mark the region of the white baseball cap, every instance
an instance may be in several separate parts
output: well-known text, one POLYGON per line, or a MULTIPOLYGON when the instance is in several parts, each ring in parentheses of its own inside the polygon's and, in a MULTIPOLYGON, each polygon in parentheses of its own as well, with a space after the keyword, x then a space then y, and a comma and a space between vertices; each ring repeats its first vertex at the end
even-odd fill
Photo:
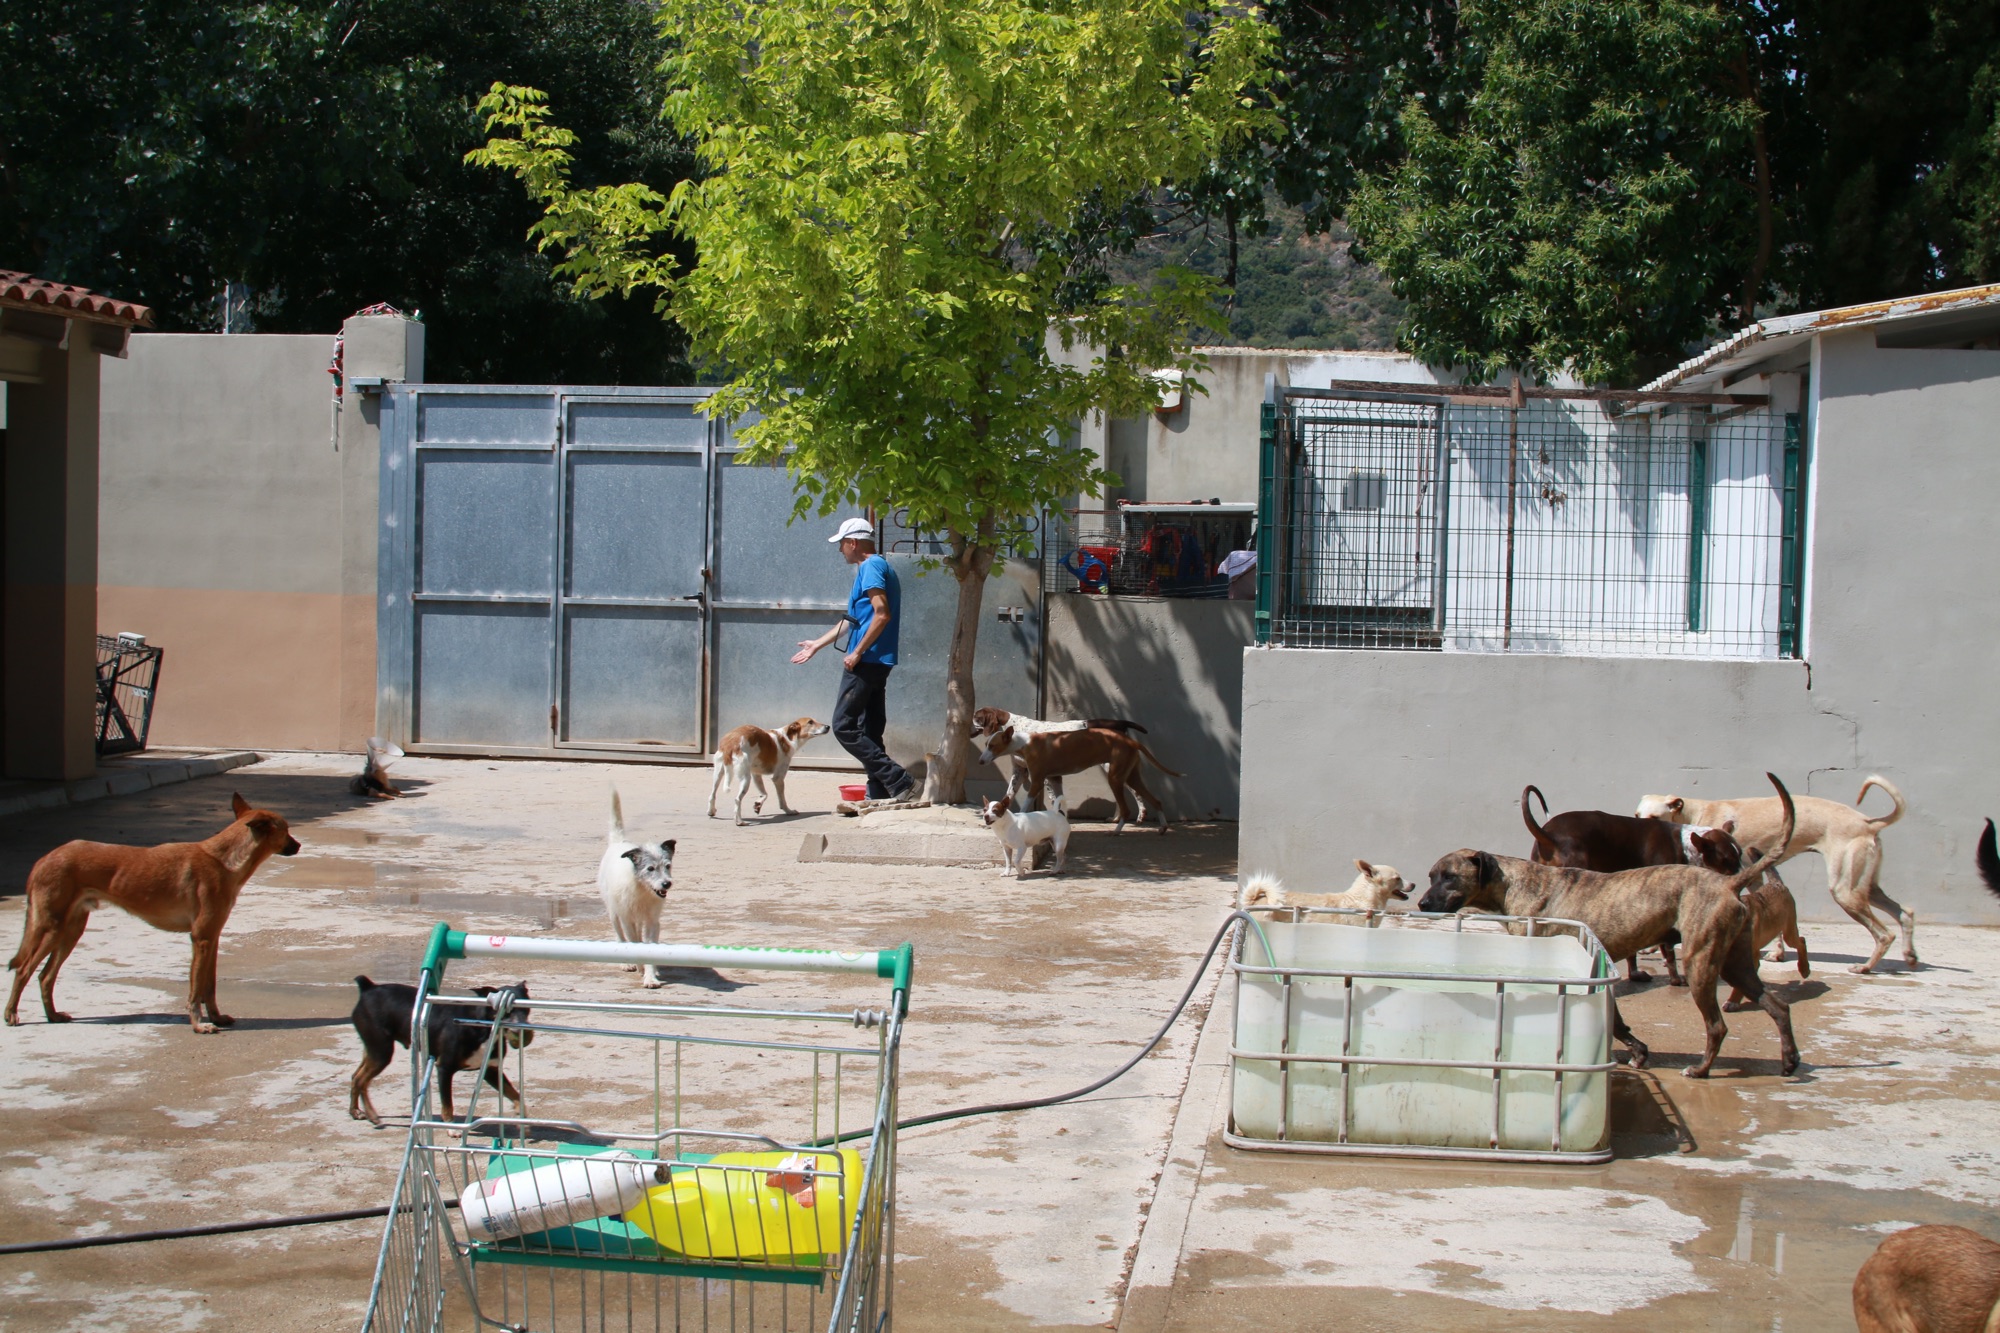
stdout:
POLYGON ((851 517, 844 520, 834 535, 828 539, 832 544, 849 539, 864 539, 872 542, 875 537, 874 526, 864 518, 858 517, 851 517))

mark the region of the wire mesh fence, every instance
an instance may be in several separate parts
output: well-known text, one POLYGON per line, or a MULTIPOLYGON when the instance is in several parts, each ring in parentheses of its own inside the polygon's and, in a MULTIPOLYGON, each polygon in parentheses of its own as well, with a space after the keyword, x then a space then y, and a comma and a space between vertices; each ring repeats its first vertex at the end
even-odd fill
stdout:
POLYGON ((1469 401, 1382 394, 1352 397, 1289 391, 1269 415, 1263 478, 1266 530, 1260 543, 1267 642, 1290 646, 1407 648, 1462 651, 1766 658, 1797 655, 1801 456, 1795 421, 1762 408, 1648 403, 1619 412, 1602 400, 1552 397, 1469 401))

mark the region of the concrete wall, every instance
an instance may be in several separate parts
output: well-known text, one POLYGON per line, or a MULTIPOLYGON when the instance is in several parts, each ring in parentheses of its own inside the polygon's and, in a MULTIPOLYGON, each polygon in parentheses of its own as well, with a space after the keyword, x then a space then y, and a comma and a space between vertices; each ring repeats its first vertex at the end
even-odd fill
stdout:
MULTIPOLYGON (((1902 788, 1911 812, 1885 835, 1884 887, 1923 915, 1942 920, 2000 922, 1971 865, 1982 818, 2000 811, 1988 770, 2000 733, 1986 687, 2000 643, 2000 536, 1988 513, 2000 474, 1991 425, 2000 418, 2000 352, 1876 349, 1870 330, 1825 336, 1814 354, 1806 662, 1754 662, 1254 649, 1244 655, 1242 870, 1274 869, 1299 888, 1345 885, 1355 856, 1388 861, 1416 880, 1441 853, 1467 844, 1519 855, 1529 846, 1516 803, 1523 783, 1539 784, 1556 808, 1628 810, 1641 793, 1667 791, 1709 798, 1763 793, 1767 768, 1804 793, 1851 802, 1866 774, 1880 772, 1902 788)), ((1813 857, 1790 878, 1805 917, 1838 918, 1813 857)))
MULTIPOLYGON (((334 345, 331 335, 140 335, 104 376, 98 623, 103 632, 136 631, 166 650, 150 740, 158 745, 241 745, 310 749, 359 749, 374 727, 378 443, 375 395, 349 391, 340 410, 337 437, 327 365, 334 345)), ((393 316, 348 321, 345 360, 348 377, 421 378, 422 326, 393 316)))
MULTIPOLYGON (((1123 598, 1059 595, 1046 598, 1046 717, 1117 716, 1131 718, 1150 729, 1141 738, 1164 765, 1187 776, 1172 778, 1147 767, 1144 780, 1164 800, 1169 819, 1237 819, 1244 647, 1254 639, 1254 603, 1241 601, 1123 598)), ((1110 793, 1100 774, 1093 772, 1065 783, 1071 805, 1110 793)))

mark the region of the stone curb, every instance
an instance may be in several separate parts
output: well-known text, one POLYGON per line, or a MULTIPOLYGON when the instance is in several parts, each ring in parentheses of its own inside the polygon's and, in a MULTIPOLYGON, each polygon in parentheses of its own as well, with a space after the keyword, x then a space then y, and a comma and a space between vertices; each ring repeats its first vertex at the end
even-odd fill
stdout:
POLYGON ((64 783, 55 783, 0 798, 0 817, 86 802, 110 796, 125 795, 218 774, 261 761, 263 755, 252 751, 221 751, 182 757, 150 756, 107 759, 105 767, 91 777, 64 783))

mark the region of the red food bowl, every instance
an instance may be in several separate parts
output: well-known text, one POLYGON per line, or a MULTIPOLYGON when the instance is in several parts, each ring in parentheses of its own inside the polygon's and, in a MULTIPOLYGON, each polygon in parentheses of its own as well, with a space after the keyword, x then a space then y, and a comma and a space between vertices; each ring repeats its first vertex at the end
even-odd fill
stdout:
POLYGON ((859 802, 866 799, 866 787, 864 783, 860 785, 840 785, 839 790, 840 799, 845 802, 859 802))

